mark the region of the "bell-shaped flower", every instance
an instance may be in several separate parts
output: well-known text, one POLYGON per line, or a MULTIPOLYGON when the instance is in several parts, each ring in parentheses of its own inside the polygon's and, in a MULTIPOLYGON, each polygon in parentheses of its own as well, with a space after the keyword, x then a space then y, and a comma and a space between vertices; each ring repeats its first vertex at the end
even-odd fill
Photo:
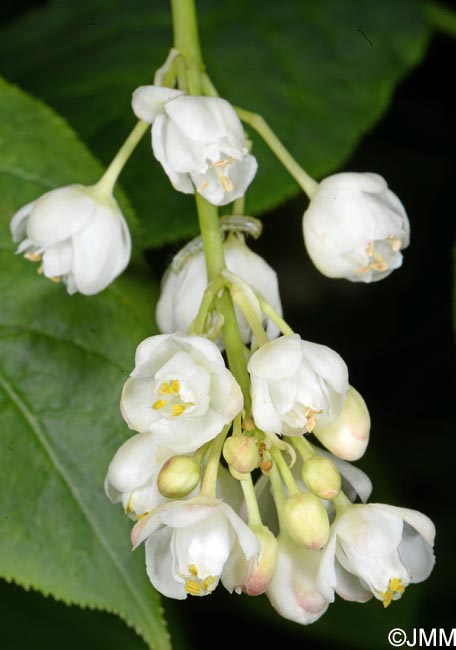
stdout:
POLYGON ((175 453, 167 449, 158 446, 153 435, 149 433, 140 433, 131 437, 118 449, 109 466, 105 481, 105 492, 112 503, 121 502, 126 513, 134 519, 151 511, 166 500, 160 493, 157 486, 157 477, 163 465, 175 453))
POLYGON ((124 386, 121 401, 122 414, 130 428, 142 433, 151 432, 157 444, 179 454, 192 452, 216 436, 243 408, 243 399, 240 387, 226 366, 217 345, 202 337, 173 335, 152 336, 144 340, 136 350, 135 368, 124 386))
POLYGON ((345 278, 352 281, 369 282, 380 280, 402 265, 401 250, 409 246, 410 228, 406 212, 399 198, 389 189, 384 178, 377 174, 369 173, 340 173, 328 177, 321 182, 303 217, 303 230, 305 243, 308 253, 318 270, 323 274, 332 278, 345 278))
POLYGON ((243 127, 234 109, 226 100, 216 97, 190 96, 181 92, 156 86, 143 86, 135 90, 132 101, 133 110, 139 118, 152 124, 152 146, 155 157, 162 165, 175 189, 185 193, 199 193, 210 202, 216 205, 224 205, 233 201, 243 195, 255 175, 257 168, 256 159, 248 153, 243 127))
POLYGON ((344 599, 363 603, 373 595, 387 607, 392 601, 400 598, 406 587, 411 583, 417 583, 426 579, 431 572, 435 561, 433 550, 435 531, 434 525, 428 517, 416 511, 382 504, 351 505, 333 523, 331 535, 323 554, 317 578, 317 588, 327 600, 334 601, 334 591, 344 599))
MULTIPOLYGON (((161 332, 166 333, 177 331, 187 331, 197 313, 205 290, 207 286, 207 274, 204 253, 200 251, 187 259, 179 270, 175 271, 172 266, 168 269, 163 279, 161 293, 156 310, 156 321, 161 332)), ((225 241, 223 246, 227 268, 252 286, 267 300, 278 313, 282 313, 277 277, 275 272, 262 257, 253 252, 244 242, 237 237, 230 237, 225 241)), ((251 330, 245 318, 237 306, 236 313, 240 334, 244 343, 249 343, 252 336, 251 330)), ((276 337, 279 331, 276 325, 269 319, 263 318, 267 333, 270 338, 276 337)))
POLYGON ((278 537, 279 549, 276 571, 266 592, 267 597, 276 611, 285 618, 304 625, 311 624, 320 618, 328 608, 330 600, 324 597, 318 590, 316 584, 316 578, 322 555, 322 550, 309 550, 296 543, 283 531, 278 537))
POLYGON ((206 497, 197 497, 187 501, 174 501, 163 505, 137 523, 132 530, 132 541, 134 549, 145 540, 146 567, 148 575, 155 588, 165 596, 178 599, 185 599, 188 595, 203 596, 212 592, 224 576, 224 568, 234 548, 240 549, 247 561, 259 553, 260 547, 256 536, 229 505, 219 500, 206 497))
POLYGON ((106 288, 127 266, 130 258, 131 242, 129 231, 121 210, 113 197, 102 193, 94 186, 70 185, 46 193, 36 200, 22 207, 14 216, 11 223, 11 229, 14 241, 20 242, 17 253, 22 253, 27 260, 42 263, 37 271, 53 281, 64 281, 69 294, 77 292, 87 295, 95 294, 106 288))
POLYGON ((283 336, 260 347, 251 357, 248 363, 248 368, 251 378, 252 412, 257 427, 268 433, 275 433, 289 435, 299 435, 305 432, 312 431, 317 421, 327 422, 337 417, 342 407, 348 385, 348 371, 345 363, 337 353, 326 346, 304 341, 296 334, 283 336))

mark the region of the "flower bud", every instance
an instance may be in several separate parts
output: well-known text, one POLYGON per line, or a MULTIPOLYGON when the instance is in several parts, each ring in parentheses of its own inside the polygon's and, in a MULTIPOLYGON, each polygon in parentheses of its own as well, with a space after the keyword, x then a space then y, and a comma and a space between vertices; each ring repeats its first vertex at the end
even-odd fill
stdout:
POLYGON ((200 463, 194 458, 190 456, 172 456, 163 466, 159 473, 157 482, 159 491, 165 497, 176 499, 186 496, 195 488, 200 480, 200 463))
POLYGON ((250 571, 242 587, 243 592, 251 596, 256 596, 265 592, 269 585, 273 577, 277 564, 279 547, 277 539, 269 529, 265 525, 260 525, 253 528, 253 531, 256 535, 260 544, 260 554, 256 557, 252 558, 250 571))
POLYGON ((315 455, 305 461, 302 471, 302 478, 307 487, 317 496, 324 499, 332 499, 338 494, 341 488, 341 477, 334 463, 329 459, 322 456, 315 455))
POLYGON ((308 492, 294 495, 288 498, 285 504, 283 512, 284 522, 289 534, 295 542, 314 550, 322 548, 326 543, 329 537, 330 530, 330 526, 326 510, 320 499, 312 493, 308 492))
POLYGON ((354 461, 362 457, 368 444, 370 427, 370 416, 366 405, 362 397, 351 385, 346 394, 342 410, 338 417, 328 423, 324 424, 317 422, 313 432, 320 442, 332 453, 345 460, 354 461))
POLYGON ((246 474, 253 471, 258 466, 260 459, 257 445, 255 439, 241 435, 239 436, 231 436, 224 442, 223 453, 224 457, 231 469, 241 474, 246 474))

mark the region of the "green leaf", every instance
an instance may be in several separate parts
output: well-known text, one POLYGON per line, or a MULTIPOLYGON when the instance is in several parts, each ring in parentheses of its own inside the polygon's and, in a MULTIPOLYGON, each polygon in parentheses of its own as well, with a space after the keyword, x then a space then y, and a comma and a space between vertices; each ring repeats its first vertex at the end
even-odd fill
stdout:
MULTIPOLYGON (((430 30, 417 0, 343 0, 286 0, 234 0, 216 3, 211 0, 198 0, 202 44, 208 71, 220 94, 235 104, 261 113, 309 172, 318 178, 340 167, 366 131, 374 125, 388 105, 396 83, 422 58, 430 30)), ((168 1, 137 0, 127 3, 120 0, 55 1, 4 29, 0 36, 0 57, 6 62, 4 73, 53 105, 70 120, 105 162, 109 161, 134 124, 130 103, 131 92, 138 86, 152 82, 153 72, 164 60, 172 40, 168 1)), ((192 200, 173 191, 166 176, 152 157, 147 137, 127 168, 122 180, 145 227, 144 246, 175 241, 197 231, 192 200)), ((252 133, 260 169, 248 195, 248 213, 261 213, 298 192, 298 188, 262 142, 252 133)))
POLYGON ((112 455, 128 434, 118 410, 122 383, 132 367, 135 346, 151 332, 155 295, 138 276, 123 276, 98 296, 68 296, 63 285, 57 286, 37 274, 35 266, 15 254, 9 238, 9 220, 16 209, 51 187, 98 177, 100 167, 66 124, 47 107, 0 80, 0 292, 3 300, 0 318, 0 408, 2 427, 0 442, 0 513, 0 576, 27 588, 32 587, 63 601, 118 614, 144 638, 152 649, 165 650, 170 647, 158 597, 146 577, 142 552, 130 553, 129 524, 120 509, 112 506, 104 495, 103 480, 112 455))

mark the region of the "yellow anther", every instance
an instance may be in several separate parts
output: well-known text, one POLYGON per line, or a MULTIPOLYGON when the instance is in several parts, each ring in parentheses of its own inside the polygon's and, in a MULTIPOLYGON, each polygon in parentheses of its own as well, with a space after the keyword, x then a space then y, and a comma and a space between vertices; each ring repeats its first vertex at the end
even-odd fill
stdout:
POLYGON ((234 188, 234 186, 232 182, 227 176, 221 174, 220 179, 221 183, 223 187, 226 192, 231 192, 234 188))
POLYGON ((210 182, 206 181, 204 182, 196 188, 197 190, 197 192, 201 193, 206 190, 209 187, 209 183, 210 182))
POLYGON ((315 427, 316 423, 315 417, 313 416, 309 417, 306 424, 306 430, 308 433, 312 432, 315 427))
POLYGON ((158 410, 161 409, 166 406, 167 402, 163 399, 159 399, 155 401, 152 407, 154 410, 158 410))
POLYGON ((24 258, 32 262, 37 262, 41 261, 42 257, 42 255, 38 253, 34 252, 28 252, 24 254, 24 258))
POLYGON ((146 517, 151 513, 147 512, 143 512, 145 513, 138 514, 137 517, 138 521, 146 517))
POLYGON ((202 591, 202 587, 199 583, 194 580, 190 579, 187 579, 185 586, 185 591, 191 595, 200 595, 202 591))
POLYGON ((213 576, 209 576, 203 580, 202 584, 206 592, 210 591, 217 579, 217 578, 213 576))
POLYGON ((174 404, 171 409, 172 413, 172 415, 176 417, 180 415, 185 411, 186 408, 187 407, 182 404, 174 404))
POLYGON ((37 274, 42 275, 43 273, 43 265, 40 265, 37 269, 37 274))
POLYGON ((394 253, 400 251, 402 242, 401 243, 401 239, 397 238, 392 238, 391 243, 391 247, 394 253))
POLYGON ((49 278, 52 282, 56 283, 59 283, 61 280, 61 276, 52 276, 49 278))
POLYGON ((178 394, 180 390, 180 384, 178 380, 172 380, 170 386, 170 390, 168 391, 172 394, 178 394))
POLYGON ((401 579, 397 578, 392 578, 390 581, 389 587, 392 592, 401 593, 403 593, 405 589, 404 585, 402 583, 401 579))
POLYGON ((163 382, 160 386, 160 394, 168 394, 170 391, 170 386, 168 382, 163 382))
POLYGON ((134 511, 131 505, 131 500, 130 498, 125 509, 125 513, 128 514, 130 514, 134 512, 134 511))
POLYGON ((194 577, 197 577, 198 572, 197 568, 195 564, 191 564, 188 568, 189 573, 194 577))
POLYGON ((384 261, 378 261, 374 262, 370 265, 373 270, 380 271, 380 272, 385 271, 389 268, 387 263, 384 261))
POLYGON ((371 256, 373 255, 374 247, 374 243, 373 241, 369 241, 366 245, 365 249, 368 255, 371 256))
POLYGON ((367 266, 363 267, 357 267, 359 268, 355 269, 355 273, 366 273, 370 271, 371 269, 371 267, 370 266, 367 266))
POLYGON ((391 591, 387 591, 385 592, 380 592, 379 594, 382 600, 383 606, 386 608, 391 604, 393 595, 391 591))
POLYGON ((212 163, 213 168, 214 167, 221 167, 227 165, 229 161, 229 159, 222 159, 214 163, 212 163))

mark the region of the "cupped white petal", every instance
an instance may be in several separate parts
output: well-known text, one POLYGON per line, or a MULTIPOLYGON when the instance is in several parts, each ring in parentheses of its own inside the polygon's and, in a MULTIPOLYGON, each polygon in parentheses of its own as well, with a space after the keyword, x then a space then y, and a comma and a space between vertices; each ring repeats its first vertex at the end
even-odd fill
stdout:
POLYGON ((250 358, 248 364, 248 369, 253 377, 259 377, 269 380, 278 381, 286 378, 297 372, 302 360, 303 350, 302 352, 301 337, 297 334, 283 336, 260 347, 250 358))
POLYGON ((109 466, 107 477, 111 485, 117 490, 121 492, 128 492, 145 484, 153 474, 156 474, 159 468, 157 462, 161 465, 168 459, 159 453, 159 449, 152 435, 148 433, 141 433, 135 435, 130 438, 118 449, 109 466))
POLYGON ((399 547, 399 555, 408 572, 410 578, 410 582, 415 583, 421 582, 427 579, 432 571, 435 563, 435 557, 432 544, 427 541, 419 532, 410 525, 405 522, 402 540, 399 547))
POLYGON ((148 86, 141 86, 134 91, 132 97, 132 105, 133 111, 138 118, 146 122, 153 123, 155 119, 164 109, 166 104, 170 101, 184 94, 183 91, 159 86, 150 85, 148 86))
POLYGON ((171 542, 173 530, 165 527, 154 532, 147 540, 145 545, 146 565, 147 573, 154 587, 163 595, 172 598, 181 600, 187 598, 187 593, 182 582, 177 581, 174 574, 174 560, 171 550, 171 542))
POLYGON ((176 172, 169 163, 167 157, 167 132, 168 120, 165 115, 159 114, 156 118, 153 124, 151 133, 152 137, 152 147, 155 158, 161 163, 165 172, 168 176, 174 188, 178 191, 189 194, 194 194, 194 189, 193 184, 190 178, 187 174, 176 172))
POLYGON ((48 278, 65 276, 72 272, 73 264, 73 248, 70 240, 66 240, 66 241, 54 244, 54 245, 46 249, 42 257, 43 273, 48 278))
POLYGON ((35 205, 36 200, 27 204, 22 207, 16 212, 12 218, 10 226, 11 233, 13 238, 13 241, 18 242, 22 240, 26 235, 27 220, 33 209, 35 205))
POLYGON ((203 143, 211 143, 226 137, 227 133, 227 128, 224 117, 229 109, 234 112, 230 105, 224 99, 213 97, 198 97, 185 95, 166 105, 165 109, 172 122, 177 125, 180 130, 188 138, 195 141, 203 143), (226 109, 224 114, 220 109, 221 105, 226 109))

